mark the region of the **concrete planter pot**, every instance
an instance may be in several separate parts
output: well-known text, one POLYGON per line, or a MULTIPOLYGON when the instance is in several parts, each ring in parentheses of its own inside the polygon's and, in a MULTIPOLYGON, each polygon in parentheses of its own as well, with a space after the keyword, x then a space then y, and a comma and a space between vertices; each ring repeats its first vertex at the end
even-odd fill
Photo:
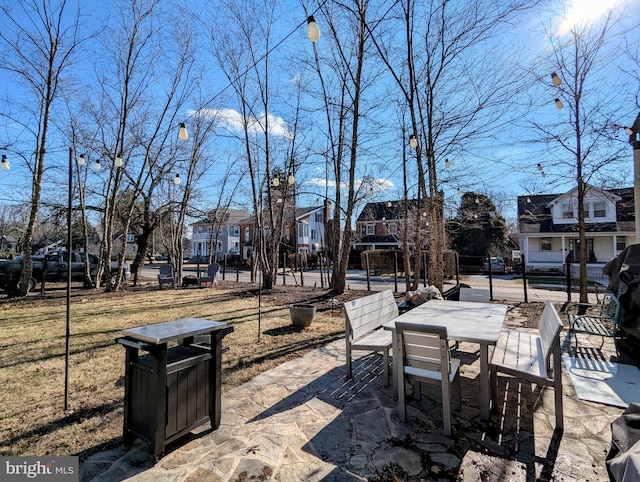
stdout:
POLYGON ((290 304, 290 314, 293 325, 297 327, 309 327, 315 315, 316 309, 315 305, 309 304, 290 304))

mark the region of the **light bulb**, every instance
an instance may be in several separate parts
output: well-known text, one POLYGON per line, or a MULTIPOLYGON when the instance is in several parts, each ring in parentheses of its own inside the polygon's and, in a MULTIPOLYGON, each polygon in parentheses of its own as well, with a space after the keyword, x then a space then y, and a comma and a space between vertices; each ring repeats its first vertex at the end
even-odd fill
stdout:
POLYGON ((293 174, 291 172, 288 176, 287 180, 289 185, 293 185, 295 183, 295 179, 293 174))
POLYGON ((101 168, 101 164, 99 158, 97 161, 96 159, 94 166, 95 170, 100 170, 101 168))
POLYGON ((85 163, 85 158, 84 154, 81 154, 77 159, 77 164, 80 165, 84 165, 85 163))
POLYGON ((115 166, 119 168, 122 167, 123 163, 123 161, 121 155, 122 154, 118 154, 115 158, 115 166))
POLYGON ((459 187, 457 190, 457 195, 461 195, 462 193, 461 189, 459 187))
POLYGON ((546 173, 543 171, 542 170, 541 175, 544 179, 546 177, 546 173))
POLYGON ((188 140, 188 133, 186 128, 186 124, 183 122, 179 124, 179 131, 178 135, 179 139, 183 140, 184 141, 188 140))
POLYGON ((418 145, 417 135, 413 134, 410 137, 409 144, 411 148, 416 149, 418 145))
POLYGON ((316 23, 313 15, 312 15, 307 18, 308 25, 308 39, 312 42, 314 43, 318 41, 321 35, 320 31, 316 23))
POLYGON ((180 175, 178 174, 176 174, 173 181, 174 185, 180 185, 181 183, 180 175))
POLYGON ((276 177, 272 180, 272 184, 274 187, 278 187, 280 184, 279 178, 277 177, 276 177))
POLYGON ((559 98, 556 98, 555 101, 555 105, 557 109, 561 109, 565 106, 559 98))
POLYGON ((5 170, 9 170, 10 168, 10 163, 6 155, 3 154, 2 157, 2 169, 5 170))
POLYGON ((557 72, 554 72, 551 74, 552 84, 554 87, 558 87, 562 83, 562 79, 555 73, 557 72))
POLYGON ((543 167, 540 162, 539 164, 538 162, 537 167, 538 171, 542 171, 543 167))
POLYGON ((445 162, 445 168, 448 169, 450 168, 450 163, 448 159, 446 159, 445 162))
POLYGON ((625 134, 629 135, 630 136, 634 134, 633 130, 629 127, 625 127, 627 128, 624 128, 625 134))

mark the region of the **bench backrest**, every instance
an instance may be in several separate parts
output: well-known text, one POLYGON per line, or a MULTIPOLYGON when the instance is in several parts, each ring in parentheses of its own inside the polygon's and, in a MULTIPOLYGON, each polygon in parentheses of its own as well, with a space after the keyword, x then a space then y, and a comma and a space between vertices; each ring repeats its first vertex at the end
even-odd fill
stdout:
POLYGON ((378 328, 384 323, 397 317, 399 313, 396 301, 391 290, 387 290, 382 292, 377 293, 361 298, 344 303, 347 336, 356 339, 378 328))
POLYGON ((551 353, 556 343, 559 343, 559 335, 563 327, 562 322, 556 310, 550 301, 546 301, 544 309, 540 319, 538 327, 542 352, 544 355, 545 364, 548 369, 549 366, 551 353))
POLYGON ((489 303, 490 299, 490 292, 488 289, 472 288, 461 287, 459 295, 459 301, 485 302, 489 303))

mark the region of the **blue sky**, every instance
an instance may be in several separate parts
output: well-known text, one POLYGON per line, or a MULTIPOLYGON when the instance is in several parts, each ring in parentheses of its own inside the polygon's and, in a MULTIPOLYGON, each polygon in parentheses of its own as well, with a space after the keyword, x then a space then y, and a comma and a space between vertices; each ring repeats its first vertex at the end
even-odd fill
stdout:
MULTIPOLYGON (((445 170, 441 159, 440 176, 450 212, 455 210, 457 199, 456 190, 481 192, 502 199, 499 206, 508 218, 515 214, 515 196, 535 190, 539 192, 561 192, 571 189, 573 182, 561 160, 568 155, 558 150, 552 152, 533 130, 525 128, 530 119, 551 125, 563 117, 570 120, 570 112, 556 110, 553 100, 557 93, 550 84, 549 74, 552 67, 550 40, 544 29, 555 31, 560 39, 567 24, 559 14, 559 2, 548 2, 520 22, 508 40, 513 46, 512 61, 530 69, 527 74, 547 81, 532 84, 529 91, 521 93, 521 102, 531 98, 535 109, 525 118, 518 118, 518 112, 513 112, 514 123, 506 126, 491 139, 476 143, 469 140, 463 157, 450 157, 451 168, 445 170), (544 165, 547 176, 543 180, 536 166, 539 161, 544 165)), ((406 140, 399 139, 392 129, 365 132, 366 148, 362 150, 361 174, 377 177, 374 200, 381 201, 400 197, 402 184, 400 165, 404 150, 410 156, 406 140)), ((211 52, 204 52, 200 62, 209 64, 208 98, 215 99, 209 106, 218 116, 220 124, 219 150, 231 156, 241 151, 228 136, 237 133, 239 114, 226 80, 220 71, 211 52)), ((273 56, 313 55, 304 26, 296 28, 307 16, 298 2, 290 1, 287 16, 283 16, 273 41, 287 37, 273 52, 273 56)), ((29 174, 15 157, 8 173, 0 171, 0 202, 11 203, 27 199, 29 191, 29 174)), ((618 124, 625 125, 631 123, 637 114, 638 108, 636 86, 628 83, 604 82, 598 88, 611 90, 603 94, 621 102, 615 109, 618 124)), ((602 7, 631 8, 631 0, 576 0, 566 16, 585 22, 598 22, 602 7)), ((298 190, 323 193, 326 182, 324 157, 311 155, 304 171, 300 173, 298 190)), ((65 173, 67 152, 63 141, 58 141, 54 131, 50 144, 50 163, 61 173, 65 173)), ((277 135, 287 139, 291 131, 285 112, 276 107, 268 115, 277 135)), ((113 9, 112 2, 106 1, 98 4, 82 2, 88 26, 92 19, 101 19, 113 9)), ((632 181, 632 154, 628 147, 628 159, 615 167, 615 176, 628 186, 632 181)), ((619 78, 618 68, 630 62, 621 53, 597 76, 619 78)), ((207 11, 207 2, 191 2, 201 25, 212 25, 211 11, 207 11)), ((277 74, 282 82, 296 80, 304 83, 311 74, 302 72, 287 78, 291 71, 283 70, 277 74)), ((222 163, 209 173, 209 184, 216 185, 224 174, 227 164, 222 163)), ((16 86, 9 82, 0 87, 0 111, 4 95, 16 95, 16 86)), ((637 29, 627 33, 622 40, 637 47, 639 34, 637 29)), ((619 128, 615 135, 625 150, 627 138, 619 128)), ((629 15, 619 28, 627 27, 637 21, 637 16, 629 15)), ((15 130, 6 125, 0 127, 0 132, 9 137, 15 130)), ((322 16, 315 15, 322 32, 324 27, 322 16)), ((318 136, 311 131, 305 135, 317 141, 318 136)), ((393 120, 396 115, 389 107, 388 117, 393 120)), ((308 203, 313 205, 316 196, 308 196, 308 203)), ((316 47, 323 49, 322 36, 316 47)), ((190 109, 185 105, 187 116, 190 109)))

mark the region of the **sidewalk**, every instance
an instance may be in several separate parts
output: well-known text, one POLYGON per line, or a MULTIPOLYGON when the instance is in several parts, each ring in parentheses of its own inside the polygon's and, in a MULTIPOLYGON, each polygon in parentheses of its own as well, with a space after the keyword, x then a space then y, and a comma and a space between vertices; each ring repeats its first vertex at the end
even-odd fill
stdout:
MULTIPOLYGON (((145 445, 138 442, 129 450, 123 447, 93 455, 81 464, 81 480, 110 481, 236 481, 255 480, 308 481, 393 480, 438 480, 492 481, 507 480, 575 480, 608 481, 605 460, 611 441, 610 423, 622 413, 623 409, 578 400, 567 373, 563 372, 565 430, 561 438, 554 433, 553 390, 546 389, 536 404, 537 393, 528 385, 514 380, 499 383, 501 413, 493 414, 490 424, 480 421, 477 346, 462 343, 455 355, 463 359, 462 380, 463 407, 460 412, 453 411, 453 437, 442 436, 442 413, 440 402, 425 396, 408 407, 408 423, 399 422, 397 404, 392 398, 391 388, 384 385, 380 355, 366 355, 355 362, 353 379, 345 381, 344 340, 340 339, 301 358, 283 364, 223 394, 221 427, 215 431, 204 429, 179 442, 154 466, 145 445)), ((507 325, 518 326, 523 320, 516 307, 509 312, 507 325)), ((601 354, 607 361, 613 352, 613 345, 608 339, 601 354)), ((588 351, 596 355, 599 337, 588 351)))

